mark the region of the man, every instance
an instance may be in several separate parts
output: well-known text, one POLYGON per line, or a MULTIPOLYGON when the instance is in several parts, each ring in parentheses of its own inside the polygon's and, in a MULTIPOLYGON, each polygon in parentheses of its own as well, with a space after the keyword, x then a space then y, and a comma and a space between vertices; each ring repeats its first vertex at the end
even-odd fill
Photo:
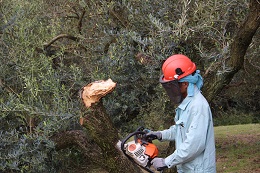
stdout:
POLYGON ((172 154, 165 158, 154 158, 151 163, 158 170, 162 170, 166 168, 170 168, 176 165, 178 173, 216 173, 215 150, 215 145, 213 123, 210 107, 207 101, 201 93, 200 90, 203 84, 203 80, 197 69, 196 71, 196 65, 185 55, 178 54, 169 57, 164 63, 162 67, 163 74, 160 78, 160 82, 166 91, 171 101, 175 104, 179 104, 176 110, 175 120, 175 124, 168 129, 161 131, 153 131, 148 133, 147 136, 162 141, 170 141, 175 140, 176 149, 172 154))

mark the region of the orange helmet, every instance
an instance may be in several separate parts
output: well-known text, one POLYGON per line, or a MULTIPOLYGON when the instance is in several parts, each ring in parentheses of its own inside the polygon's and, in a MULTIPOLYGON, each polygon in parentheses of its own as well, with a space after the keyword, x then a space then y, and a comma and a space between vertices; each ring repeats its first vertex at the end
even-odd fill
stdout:
POLYGON ((178 80, 193 73, 196 69, 196 65, 186 56, 181 54, 178 54, 170 56, 165 62, 164 62, 162 67, 163 75, 161 78, 161 82, 165 82, 173 80, 178 80))

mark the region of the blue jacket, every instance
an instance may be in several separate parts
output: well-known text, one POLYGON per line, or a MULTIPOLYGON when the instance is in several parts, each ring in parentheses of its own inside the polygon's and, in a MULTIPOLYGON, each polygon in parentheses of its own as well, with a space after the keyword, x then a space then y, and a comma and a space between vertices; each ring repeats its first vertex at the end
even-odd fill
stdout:
POLYGON ((171 126, 169 129, 161 131, 162 135, 162 140, 166 140, 170 141, 175 140, 176 149, 174 153, 165 158, 165 162, 168 167, 176 166, 179 173, 216 173, 215 149, 215 145, 213 123, 212 116, 209 104, 196 86, 195 85, 194 96, 190 97, 187 96, 178 107, 176 110, 175 125, 171 126))

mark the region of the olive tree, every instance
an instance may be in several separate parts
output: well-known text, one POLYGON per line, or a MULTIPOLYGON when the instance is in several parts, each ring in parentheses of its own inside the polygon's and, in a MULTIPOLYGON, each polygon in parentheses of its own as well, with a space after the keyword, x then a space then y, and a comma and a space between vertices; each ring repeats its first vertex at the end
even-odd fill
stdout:
POLYGON ((234 77, 243 67, 245 58, 247 63, 257 58, 259 50, 258 41, 253 36, 259 36, 259 3, 255 0, 246 1, 242 0, 234 1, 195 1, 181 0, 174 3, 167 1, 136 1, 116 0, 104 1, 84 0, 74 1, 22 0, 18 2, 13 0, 2 0, 0 8, 0 43, 1 65, 0 82, 1 124, 0 131, 1 141, 0 170, 8 172, 40 172, 57 172, 66 170, 74 170, 69 163, 69 158, 75 158, 73 164, 84 170, 82 164, 89 170, 99 167, 111 171, 115 165, 102 160, 102 152, 103 147, 97 144, 112 143, 106 138, 97 140, 93 134, 94 124, 89 124, 88 129, 80 126, 78 122, 80 117, 92 113, 81 109, 81 101, 78 97, 78 90, 87 83, 101 79, 111 78, 118 84, 113 93, 103 99, 102 115, 113 120, 110 125, 118 130, 119 137, 141 125, 154 129, 162 129, 173 124, 168 120, 173 118, 173 108, 158 81, 162 62, 169 56, 175 53, 182 53, 188 55, 197 65, 205 79, 205 87, 202 91, 208 99, 213 101, 223 88, 229 84, 234 77), (245 56, 249 46, 250 56, 245 56))

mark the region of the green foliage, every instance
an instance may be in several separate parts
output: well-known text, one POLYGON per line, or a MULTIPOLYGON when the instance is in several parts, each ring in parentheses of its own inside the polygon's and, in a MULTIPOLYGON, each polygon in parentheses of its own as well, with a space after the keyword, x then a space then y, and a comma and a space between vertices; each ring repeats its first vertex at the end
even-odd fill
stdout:
POLYGON ((44 172, 47 170, 51 171, 51 167, 48 166, 48 163, 51 161, 48 155, 52 155, 54 151, 54 143, 49 140, 46 136, 42 135, 36 137, 35 135, 31 134, 21 134, 21 129, 18 131, 14 130, 7 132, 9 131, 2 132, 0 136, 2 140, 0 145, 6 149, 2 150, 1 148, 1 159, 0 170, 5 171, 10 170, 8 171, 15 170, 21 172, 33 172, 37 170, 40 172, 44 172))
POLYGON ((217 126, 233 125, 244 124, 259 123, 260 121, 260 119, 259 114, 255 114, 251 112, 249 112, 241 111, 234 109, 224 112, 222 112, 219 116, 214 118, 214 125, 217 126))
MULTIPOLYGON (((1 105, 0 119, 1 119, 0 135, 1 141, 0 154, 0 170, 8 172, 10 171, 29 172, 53 172, 54 167, 50 166, 51 158, 56 153, 54 149, 55 144, 48 138, 59 131, 68 129, 74 118, 79 117, 78 103, 72 100, 72 88, 81 78, 82 73, 80 69, 73 65, 57 70, 53 69, 53 57, 49 57, 41 53, 36 52, 36 47, 42 47, 44 41, 49 35, 48 23, 44 22, 38 12, 45 6, 39 1, 31 3, 24 1, 5 1, 5 6, 1 6, 1 10, 4 12, 6 20, 9 18, 15 18, 12 26, 8 26, 4 31, 1 42, 1 70, 0 75, 2 82, 1 97, 0 101, 1 105), (11 10, 7 6, 12 6, 11 10)), ((63 57, 62 52, 56 56, 63 57)))

